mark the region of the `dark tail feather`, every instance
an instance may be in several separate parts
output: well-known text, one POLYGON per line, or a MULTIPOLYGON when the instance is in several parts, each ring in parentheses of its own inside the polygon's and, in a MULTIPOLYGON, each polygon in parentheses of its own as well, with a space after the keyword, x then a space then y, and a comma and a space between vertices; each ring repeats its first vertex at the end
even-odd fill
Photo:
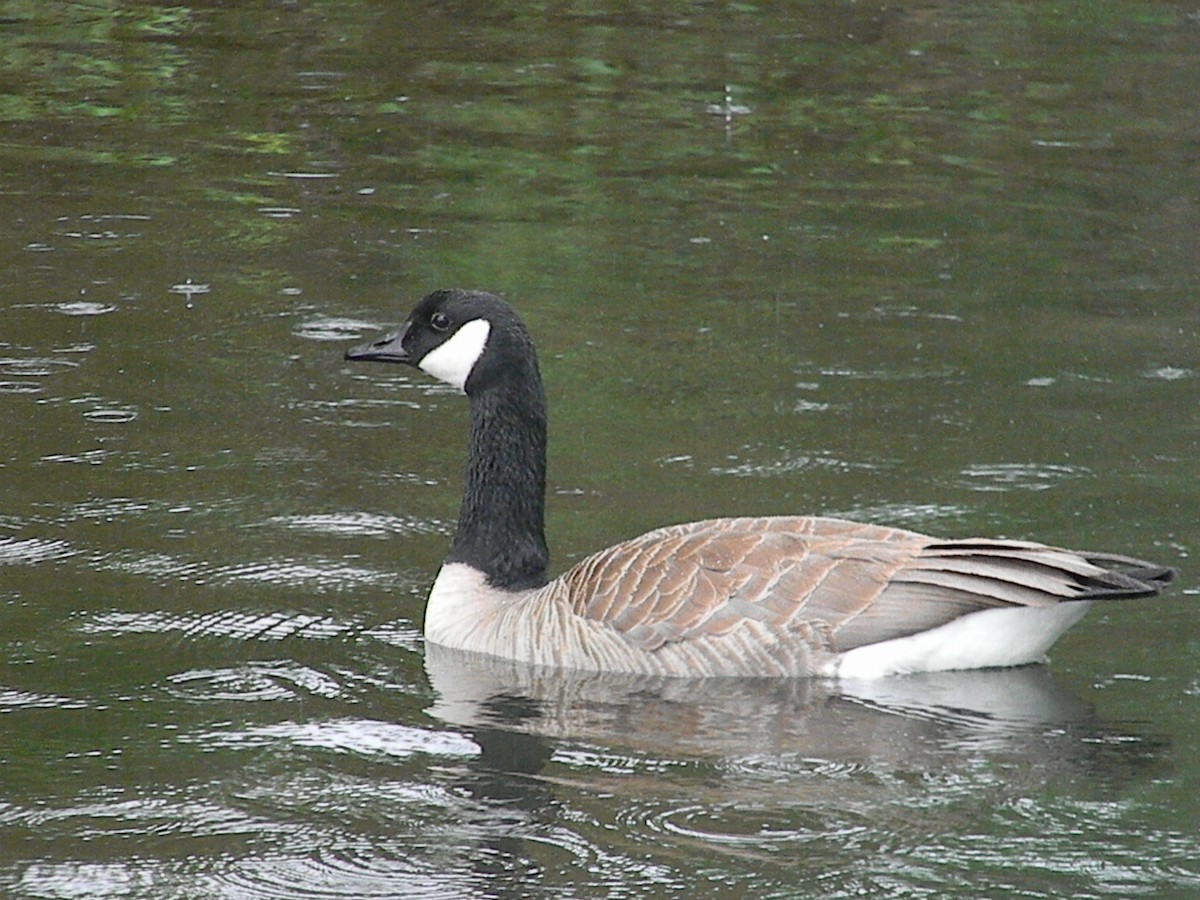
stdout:
POLYGON ((1079 554, 1089 562, 1105 570, 1102 574, 1086 579, 1086 592, 1075 599, 1088 600, 1130 599, 1156 595, 1175 579, 1177 571, 1170 567, 1120 555, 1087 552, 1079 554))

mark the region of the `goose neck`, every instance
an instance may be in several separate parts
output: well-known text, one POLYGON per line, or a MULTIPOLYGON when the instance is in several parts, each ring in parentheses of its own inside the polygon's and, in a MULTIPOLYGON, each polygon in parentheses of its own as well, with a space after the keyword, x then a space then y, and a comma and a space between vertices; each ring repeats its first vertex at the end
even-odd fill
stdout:
POLYGON ((514 591, 546 584, 549 554, 544 535, 544 512, 546 457, 546 412, 544 394, 535 370, 532 377, 495 386, 471 398, 471 436, 463 499, 455 538, 447 561, 465 563, 482 572, 491 586, 514 591))

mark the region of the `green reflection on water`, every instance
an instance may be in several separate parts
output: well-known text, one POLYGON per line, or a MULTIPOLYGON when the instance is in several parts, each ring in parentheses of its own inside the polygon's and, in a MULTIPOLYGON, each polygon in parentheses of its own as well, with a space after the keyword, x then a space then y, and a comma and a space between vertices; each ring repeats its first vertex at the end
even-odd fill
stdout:
MULTIPOLYGON (((476 766, 467 734, 441 739, 416 636, 424 594, 455 517, 466 420, 461 401, 408 372, 347 370, 343 344, 397 320, 423 291, 450 283, 505 290, 538 336, 552 408, 550 530, 557 564, 662 522, 734 513, 829 511, 944 533, 1008 534, 1153 556, 1189 569, 1196 540, 1196 250, 1195 23, 1179 5, 1109 2, 896 8, 849 2, 789 6, 444 4, 6 4, 0 24, 0 533, 1 883, 28 897, 112 881, 114 895, 237 895, 228 878, 253 873, 274 888, 315 859, 318 876, 340 871, 321 848, 338 847, 364 878, 401 860, 445 895, 543 880, 546 894, 728 889, 787 897, 797 883, 831 884, 830 893, 952 890, 986 881, 1035 895, 1195 889, 1196 767, 1197 715, 1190 596, 1096 612, 1057 649, 1051 672, 1095 708, 1096 721, 1077 734, 1058 721, 1059 760, 965 749, 934 728, 940 768, 887 755, 901 724, 919 729, 923 717, 882 716, 862 764, 770 754, 716 761, 621 746, 627 732, 534 745, 550 776, 476 766), (487 789, 537 798, 520 829, 487 789), (739 833, 737 852, 714 851, 721 828, 739 833), (849 813, 823 799, 846 788, 857 798, 849 813)), ((663 702, 676 725, 697 709, 663 702)), ((342 867, 348 894, 370 894, 342 867)))

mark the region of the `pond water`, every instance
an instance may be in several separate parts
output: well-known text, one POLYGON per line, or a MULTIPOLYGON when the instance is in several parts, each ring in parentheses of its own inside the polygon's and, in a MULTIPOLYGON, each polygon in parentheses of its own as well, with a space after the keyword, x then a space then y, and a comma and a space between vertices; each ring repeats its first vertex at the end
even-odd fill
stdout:
POLYGON ((1195 896, 1200 885, 1200 639, 1197 635, 1200 268, 1200 19, 1186 3, 622 4, 264 3, 4 3, 0 24, 0 893, 16 898, 504 897, 1195 896), (467 430, 464 401, 415 372, 342 363, 344 347, 398 321, 424 292, 449 285, 500 290, 520 308, 538 341, 551 405, 549 531, 556 567, 653 526, 714 515, 824 512, 952 536, 1001 535, 1143 556, 1180 568, 1180 584, 1162 599, 1097 608, 1054 649, 1050 666, 847 685, 783 681, 664 682, 531 673, 438 652, 421 642, 422 605, 455 521, 467 430))

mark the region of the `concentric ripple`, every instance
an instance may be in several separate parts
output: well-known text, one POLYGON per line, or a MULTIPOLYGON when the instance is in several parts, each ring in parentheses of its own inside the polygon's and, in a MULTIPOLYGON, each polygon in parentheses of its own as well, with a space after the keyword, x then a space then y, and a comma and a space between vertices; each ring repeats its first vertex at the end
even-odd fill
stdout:
POLYGON ((207 879, 214 893, 220 896, 289 900, 366 900, 402 897, 418 900, 442 900, 478 896, 478 889, 472 891, 470 878, 465 872, 452 875, 438 871, 434 863, 424 865, 395 846, 388 855, 381 846, 315 847, 309 856, 241 860, 219 876, 207 879))
POLYGON ((811 839, 822 832, 816 830, 805 832, 792 827, 770 824, 770 811, 728 806, 707 806, 695 804, 687 804, 682 806, 660 809, 645 817, 641 824, 650 831, 703 842, 707 844, 742 845, 762 849, 765 845, 800 842, 811 839))
POLYGON ((380 325, 356 319, 333 316, 317 316, 303 322, 296 327, 292 334, 305 339, 328 342, 341 342, 357 339, 363 334, 380 330, 380 325))
POLYGON ((248 662, 243 666, 212 669, 194 669, 172 675, 167 680, 169 693, 197 702, 296 700, 308 696, 336 699, 344 696, 345 692, 340 682, 326 674, 310 667, 289 661, 248 662))

